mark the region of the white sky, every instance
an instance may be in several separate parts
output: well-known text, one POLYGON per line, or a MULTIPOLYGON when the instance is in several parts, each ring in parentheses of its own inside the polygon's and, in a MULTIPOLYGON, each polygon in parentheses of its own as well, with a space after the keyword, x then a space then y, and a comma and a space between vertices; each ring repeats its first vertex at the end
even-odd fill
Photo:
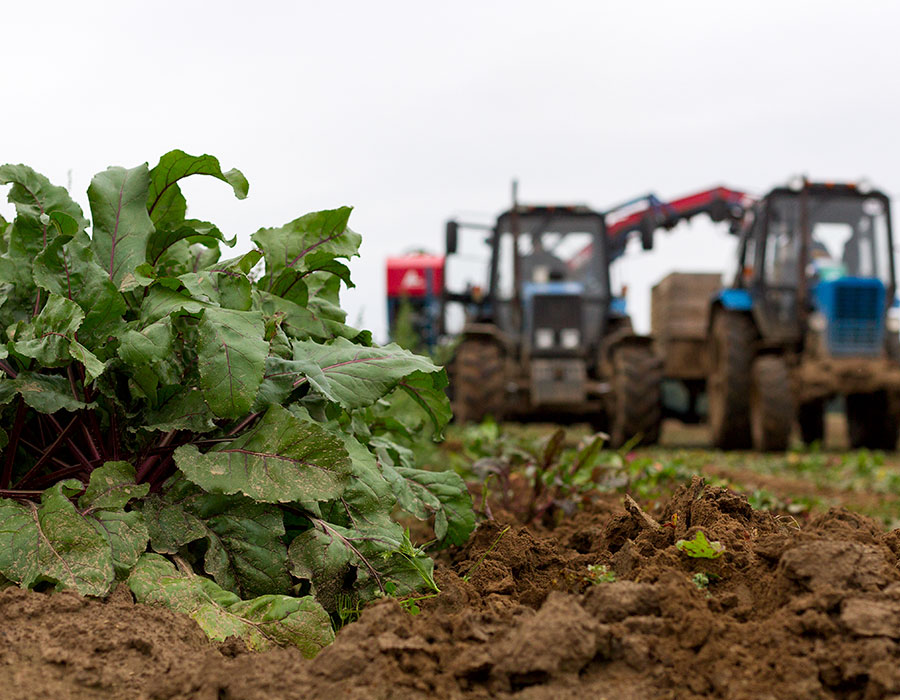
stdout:
MULTIPOLYGON (((384 258, 414 248, 441 249, 445 219, 457 215, 486 221, 509 204, 509 182, 517 176, 523 202, 584 202, 601 209, 651 190, 666 199, 721 183, 760 192, 800 171, 819 179, 868 179, 890 193, 900 193, 900 96, 898 90, 900 4, 885 2, 704 2, 631 0, 627 2, 305 2, 60 2, 0 4, 0 162, 25 162, 64 186, 70 169, 73 193, 84 206, 90 177, 109 165, 135 166, 173 148, 217 155, 225 168, 239 167, 251 181, 250 197, 237 202, 225 184, 195 177, 185 184, 191 216, 212 220, 248 248, 250 233, 262 226, 279 225, 307 211, 345 204, 356 206, 350 224, 364 236, 363 258, 352 265, 358 288, 344 296, 351 321, 384 334, 384 258)), ((663 236, 654 254, 632 253, 622 270, 637 327, 646 330, 648 288, 669 270, 730 269, 727 233, 701 220, 663 236)))

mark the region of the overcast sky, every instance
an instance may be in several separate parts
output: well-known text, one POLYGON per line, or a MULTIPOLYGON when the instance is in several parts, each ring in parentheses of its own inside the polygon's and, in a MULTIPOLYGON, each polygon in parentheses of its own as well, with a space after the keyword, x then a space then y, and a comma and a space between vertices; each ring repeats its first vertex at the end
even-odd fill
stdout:
MULTIPOLYGON (((134 166, 174 148, 217 155, 225 168, 239 167, 251 182, 249 199, 237 202, 225 184, 195 177, 184 185, 192 216, 213 221, 248 249, 250 233, 263 226, 280 225, 307 211, 349 204, 355 207, 350 225, 364 235, 363 258, 352 266, 358 287, 344 297, 352 321, 384 334, 384 258, 414 248, 441 249, 444 219, 456 215, 486 220, 508 206, 510 179, 518 177, 522 202, 584 202, 600 209, 651 190, 666 199, 721 183, 759 193, 801 171, 815 178, 868 179, 890 193, 900 193, 900 43, 897 38, 900 4, 886 2, 706 2, 630 0, 626 2, 283 2, 54 2, 4 3, 0 15, 0 162, 25 162, 65 186, 70 172, 74 195, 84 205, 91 175, 110 165, 134 166)), ((633 251, 621 270, 639 328, 647 329, 646 289, 669 269, 714 270, 729 266, 725 231, 700 221, 670 233, 652 255, 633 251)))

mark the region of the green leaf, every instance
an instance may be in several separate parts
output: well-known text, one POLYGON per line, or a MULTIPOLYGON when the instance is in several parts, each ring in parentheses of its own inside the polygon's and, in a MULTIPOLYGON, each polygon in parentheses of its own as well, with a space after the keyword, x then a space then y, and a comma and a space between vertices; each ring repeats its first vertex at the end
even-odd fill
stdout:
POLYGON ((73 238, 59 236, 40 254, 35 258, 33 272, 36 284, 49 292, 65 297, 77 303, 84 313, 84 319, 79 329, 79 341, 92 348, 102 345, 110 335, 116 335, 123 322, 122 318, 126 310, 126 301, 97 262, 91 247, 91 241, 86 233, 82 232, 73 238))
POLYGON ((99 510, 122 509, 132 500, 142 498, 148 494, 150 488, 148 484, 135 484, 135 469, 129 462, 121 461, 106 462, 92 472, 88 486, 78 501, 79 508, 94 511, 99 510))
POLYGON ((153 323, 168 316, 173 316, 186 313, 193 315, 199 315, 208 305, 180 292, 168 288, 160 284, 155 284, 150 287, 146 297, 141 307, 141 320, 147 324, 153 323))
MULTIPOLYGON (((358 254, 361 237, 346 226, 352 209, 348 207, 343 207, 333 210, 325 210, 305 215, 281 227, 261 229, 250 237, 264 251, 268 286, 271 289, 279 275, 286 269, 292 268, 302 270, 304 258, 315 253, 338 257, 348 258, 358 254)), ((316 260, 321 264, 322 258, 317 256, 316 260)))
POLYGON ((174 454, 176 463, 187 478, 209 492, 229 494, 240 493, 259 501, 277 503, 296 501, 313 508, 320 502, 338 498, 345 487, 349 470, 349 459, 346 450, 338 440, 316 423, 299 419, 280 406, 273 405, 253 428, 229 443, 219 444, 203 455, 192 444, 179 447, 174 454))
POLYGON ((211 580, 178 570, 161 555, 146 554, 140 560, 128 580, 129 585, 139 603, 165 606, 188 615, 195 620, 212 640, 221 641, 233 636, 242 638, 251 649, 259 651, 278 646, 297 646, 306 658, 311 658, 334 640, 329 616, 311 597, 295 598, 277 595, 262 596, 251 601, 242 601, 235 595, 222 589, 211 580))
POLYGON ((215 417, 205 400, 201 391, 197 389, 187 389, 174 395, 156 409, 147 412, 142 428, 148 431, 158 431, 167 432, 175 430, 185 430, 197 433, 203 433, 208 432, 216 428, 214 421, 215 417))
POLYGON ((71 356, 69 352, 70 343, 75 340, 75 334, 84 318, 84 313, 76 303, 59 295, 51 294, 45 306, 30 326, 25 328, 22 334, 23 339, 16 341, 13 346, 16 353, 22 356, 34 359, 46 367, 59 367, 69 363, 71 356))
POLYGON ((123 361, 130 365, 139 365, 151 363, 167 359, 171 356, 174 350, 174 336, 171 319, 167 316, 138 330, 127 330, 121 334, 117 353, 123 361))
POLYGON ((104 536, 83 516, 77 512, 69 497, 81 490, 81 484, 75 480, 64 480, 43 492, 40 506, 30 502, 24 505, 7 499, 0 499, 0 574, 28 589, 41 581, 52 581, 59 589, 71 588, 84 595, 102 596, 108 593, 114 578, 114 567, 111 547, 104 536))
POLYGON ((242 496, 226 496, 207 493, 182 478, 173 480, 162 495, 149 497, 144 503, 143 512, 149 528, 153 550, 162 553, 177 553, 182 546, 206 538, 207 546, 204 558, 204 569, 222 587, 244 597, 288 591, 290 584, 287 569, 287 550, 282 540, 285 530, 280 509, 258 503, 242 496))
POLYGON ((260 306, 266 315, 271 316, 278 314, 283 317, 282 327, 290 337, 302 340, 310 339, 329 340, 340 337, 353 341, 371 344, 371 333, 367 331, 361 331, 348 326, 341 322, 333 320, 317 313, 313 310, 302 306, 288 300, 266 292, 259 292, 260 306))
POLYGON ((390 586, 398 596, 410 595, 424 588, 438 590, 433 580, 433 561, 410 545, 408 536, 394 522, 389 529, 361 531, 343 527, 315 518, 314 527, 296 536, 289 547, 289 559, 292 573, 297 577, 309 580, 317 599, 327 609, 333 609, 339 593, 351 592, 367 600, 387 592, 390 586), (352 590, 347 592, 344 583, 353 579, 352 590))
POLYGON ((383 473, 393 489, 399 504, 403 509, 420 519, 426 519, 433 514, 435 518, 434 529, 438 540, 448 544, 461 545, 465 543, 475 526, 475 516, 472 505, 472 500, 461 477, 453 471, 437 472, 405 467, 382 464, 383 473))
POLYGON ((441 437, 444 429, 452 416, 452 412, 446 390, 449 382, 445 370, 435 373, 417 372, 405 378, 398 383, 399 388, 411 397, 425 412, 432 424, 436 440, 441 437))
POLYGON ((303 376, 294 381, 298 385, 307 381, 326 398, 348 409, 358 408, 370 405, 390 392, 400 380, 415 372, 437 372, 441 370, 425 357, 415 355, 393 344, 383 347, 370 348, 357 345, 339 337, 329 344, 324 345, 308 341, 298 341, 294 343, 294 358, 303 376))
POLYGON ((59 375, 48 375, 21 371, 15 380, 8 380, 15 389, 22 397, 27 405, 41 413, 52 414, 62 410, 73 412, 87 407, 88 405, 74 396, 69 382, 67 378, 59 375))
POLYGON ((150 185, 146 200, 146 206, 155 225, 161 228, 180 224, 185 221, 186 201, 177 183, 182 179, 191 175, 206 175, 214 177, 230 185, 237 199, 245 199, 250 186, 243 174, 237 168, 223 172, 217 158, 209 155, 193 156, 177 149, 164 154, 157 165, 150 172, 150 185))
POLYGON ((110 168, 94 177, 88 190, 88 194, 93 220, 92 248, 107 276, 121 292, 138 286, 135 269, 146 261, 147 244, 154 227, 145 207, 150 178, 146 163, 131 169, 116 167, 110 168))
POLYGON ((717 541, 708 541, 705 535, 702 531, 698 530, 692 540, 678 540, 675 544, 676 548, 691 557, 711 559, 717 558, 723 554, 725 550, 724 545, 717 541))
MULTIPOLYGON (((47 247, 57 235, 58 228, 53 224, 54 218, 60 222, 64 214, 73 222, 76 230, 85 230, 87 222, 80 207, 71 199, 65 188, 52 185, 47 178, 25 165, 0 165, 0 184, 12 184, 8 197, 10 202, 15 204, 17 213, 10 232, 8 253, 14 263, 12 268, 18 282, 30 284, 31 265, 36 255, 47 247)), ((71 230, 67 225, 66 230, 71 230)))
POLYGON ((146 259, 153 266, 158 264, 160 260, 169 248, 181 241, 185 241, 189 244, 199 243, 209 248, 218 248, 219 241, 229 247, 233 247, 236 241, 236 237, 229 239, 214 225, 208 222, 196 220, 184 220, 173 228, 166 228, 158 229, 151 234, 148 240, 146 259))
POLYGON ((211 307, 205 311, 199 327, 200 334, 198 350, 200 367, 201 385, 208 404, 217 416, 225 418, 240 418, 249 411, 263 378, 269 347, 264 338, 264 321, 261 313, 252 311, 247 312, 211 307))

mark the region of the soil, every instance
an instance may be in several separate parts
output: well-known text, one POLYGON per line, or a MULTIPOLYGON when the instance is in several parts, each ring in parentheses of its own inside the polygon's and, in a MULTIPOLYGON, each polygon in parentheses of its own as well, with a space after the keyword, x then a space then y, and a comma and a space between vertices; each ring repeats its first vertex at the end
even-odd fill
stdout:
POLYGON ((165 610, 135 604, 121 587, 108 601, 87 600, 71 593, 47 594, 8 589, 0 593, 0 695, 4 698, 140 698, 146 700, 256 700, 279 698, 453 699, 508 698, 531 700, 579 698, 638 699, 900 699, 900 531, 886 532, 873 521, 845 510, 831 510, 804 523, 751 509, 744 496, 696 480, 676 493, 655 519, 636 507, 601 501, 549 532, 513 525, 503 536, 502 514, 480 525, 468 544, 438 562, 437 577, 443 591, 412 616, 392 600, 372 605, 338 634, 336 643, 310 662, 290 648, 255 655, 236 642, 211 645, 191 620, 165 610), (692 559, 674 547, 677 539, 689 539, 699 530, 726 547, 717 559, 692 559), (588 564, 607 564, 618 579, 610 583, 589 583, 585 578, 588 564), (693 583, 695 573, 711 579, 706 589, 693 583))

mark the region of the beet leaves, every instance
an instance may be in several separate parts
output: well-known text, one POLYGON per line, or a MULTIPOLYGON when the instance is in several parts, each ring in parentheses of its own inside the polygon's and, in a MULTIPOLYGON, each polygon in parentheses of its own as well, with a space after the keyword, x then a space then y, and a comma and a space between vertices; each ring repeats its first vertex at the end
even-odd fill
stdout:
POLYGON ((396 506, 421 519, 432 518, 439 541, 461 544, 475 525, 470 500, 458 475, 418 470, 406 445, 418 427, 392 410, 392 400, 402 394, 438 436, 450 417, 443 369, 394 345, 374 347, 369 333, 347 326, 339 299, 340 285, 352 285, 345 261, 358 254, 360 236, 348 228, 349 207, 307 214, 281 227, 259 229, 252 238, 258 249, 223 260, 220 247, 234 245, 213 223, 189 219, 180 180, 200 173, 224 181, 241 200, 248 194, 247 181, 238 170, 223 171, 216 158, 171 151, 155 167, 111 168, 95 176, 88 190, 91 223, 65 190, 23 164, 0 166, 0 184, 7 185, 16 216, 0 228, 0 576, 21 586, 66 588, 104 597, 118 581, 127 581, 138 600, 167 605, 191 615, 213 639, 239 635, 255 648, 291 642, 310 655, 332 638, 329 620, 340 599, 362 602, 390 591, 403 595, 434 587, 431 561, 391 516, 396 506))

